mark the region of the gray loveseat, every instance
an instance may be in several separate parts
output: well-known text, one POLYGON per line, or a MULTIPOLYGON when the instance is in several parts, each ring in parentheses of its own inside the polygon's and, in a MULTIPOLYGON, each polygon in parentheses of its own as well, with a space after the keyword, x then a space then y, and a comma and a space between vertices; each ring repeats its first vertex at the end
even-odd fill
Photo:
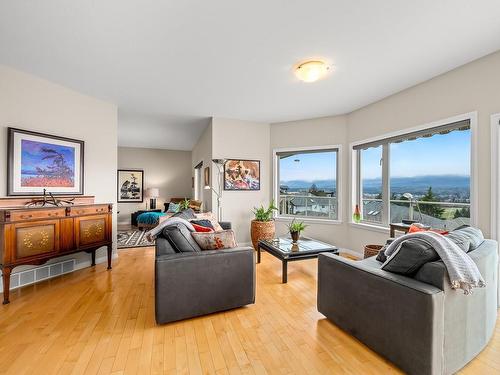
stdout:
MULTIPOLYGON (((202 251, 191 237, 189 230, 182 223, 174 226, 164 228, 163 232, 156 238, 155 275, 155 315, 157 324, 161 324, 207 314, 243 306, 255 302, 255 271, 254 250, 250 247, 242 247, 230 249, 207 251, 202 251)), ((221 223, 226 230, 230 228, 230 223, 221 223)))
POLYGON ((462 291, 452 290, 449 285, 448 277, 444 264, 440 261, 426 263, 412 278, 380 270, 381 263, 372 257, 359 262, 328 254, 320 254, 318 260, 318 310, 330 320, 408 373, 421 375, 430 374, 451 374, 459 370, 471 360, 486 346, 494 331, 497 315, 498 245, 496 241, 486 239, 479 247, 468 253, 478 267, 487 284, 486 288, 474 289, 473 295, 465 296, 462 291))

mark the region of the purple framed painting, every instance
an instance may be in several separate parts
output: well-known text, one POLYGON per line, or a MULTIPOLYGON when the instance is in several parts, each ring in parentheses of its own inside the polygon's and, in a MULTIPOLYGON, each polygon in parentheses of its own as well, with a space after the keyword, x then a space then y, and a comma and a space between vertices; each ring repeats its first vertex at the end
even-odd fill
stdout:
POLYGON ((13 128, 8 128, 8 195, 12 196, 21 195, 42 195, 45 190, 53 194, 62 195, 83 194, 84 178, 84 141, 78 140, 13 128))

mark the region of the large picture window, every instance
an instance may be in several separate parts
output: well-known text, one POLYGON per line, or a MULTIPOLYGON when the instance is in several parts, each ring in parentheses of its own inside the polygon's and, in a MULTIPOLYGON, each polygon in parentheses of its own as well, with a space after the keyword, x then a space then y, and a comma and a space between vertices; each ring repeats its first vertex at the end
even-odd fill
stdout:
POLYGON ((329 220, 339 220, 338 193, 338 146, 318 149, 282 150, 275 150, 275 163, 276 167, 275 176, 275 199, 278 209, 278 215, 282 217, 294 217, 329 220))
POLYGON ((456 122, 375 141, 354 145, 353 150, 357 168, 355 193, 364 223, 386 226, 390 223, 399 223, 404 219, 414 220, 434 228, 450 230, 465 224, 470 224, 471 184, 471 138, 470 119, 456 122))

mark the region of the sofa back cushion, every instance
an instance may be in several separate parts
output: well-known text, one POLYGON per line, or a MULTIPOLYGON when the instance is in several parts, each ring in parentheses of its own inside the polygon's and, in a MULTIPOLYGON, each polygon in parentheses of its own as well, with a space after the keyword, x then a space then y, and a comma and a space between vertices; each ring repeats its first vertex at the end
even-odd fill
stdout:
POLYGON ((202 251, 198 245, 194 240, 191 235, 191 231, 183 223, 177 223, 172 225, 166 226, 163 230, 163 237, 166 238, 176 252, 197 252, 202 251))
POLYGON ((171 217, 177 217, 182 218, 189 221, 196 218, 194 211, 190 208, 187 209, 179 212, 178 212, 171 217))
POLYGON ((437 260, 439 256, 432 246, 425 242, 419 239, 408 239, 402 243, 400 247, 385 261, 381 268, 386 271, 410 276, 415 274, 424 264, 437 260))

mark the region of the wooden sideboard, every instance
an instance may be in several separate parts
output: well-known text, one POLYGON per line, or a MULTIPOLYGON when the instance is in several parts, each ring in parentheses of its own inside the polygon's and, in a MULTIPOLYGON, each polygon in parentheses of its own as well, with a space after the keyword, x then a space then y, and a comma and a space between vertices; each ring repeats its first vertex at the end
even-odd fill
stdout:
MULTIPOLYGON (((23 206, 11 207, 7 204, 0 208, 0 265, 2 269, 4 304, 9 303, 10 274, 13 268, 20 265, 40 265, 54 258, 73 253, 84 251, 91 254, 91 265, 95 265, 95 251, 102 247, 107 247, 107 253, 108 269, 111 269, 112 249, 112 204, 101 204, 85 203, 66 206, 48 206, 36 208, 27 208, 23 206)), ((4 199, 0 199, 2 205, 4 199)))

